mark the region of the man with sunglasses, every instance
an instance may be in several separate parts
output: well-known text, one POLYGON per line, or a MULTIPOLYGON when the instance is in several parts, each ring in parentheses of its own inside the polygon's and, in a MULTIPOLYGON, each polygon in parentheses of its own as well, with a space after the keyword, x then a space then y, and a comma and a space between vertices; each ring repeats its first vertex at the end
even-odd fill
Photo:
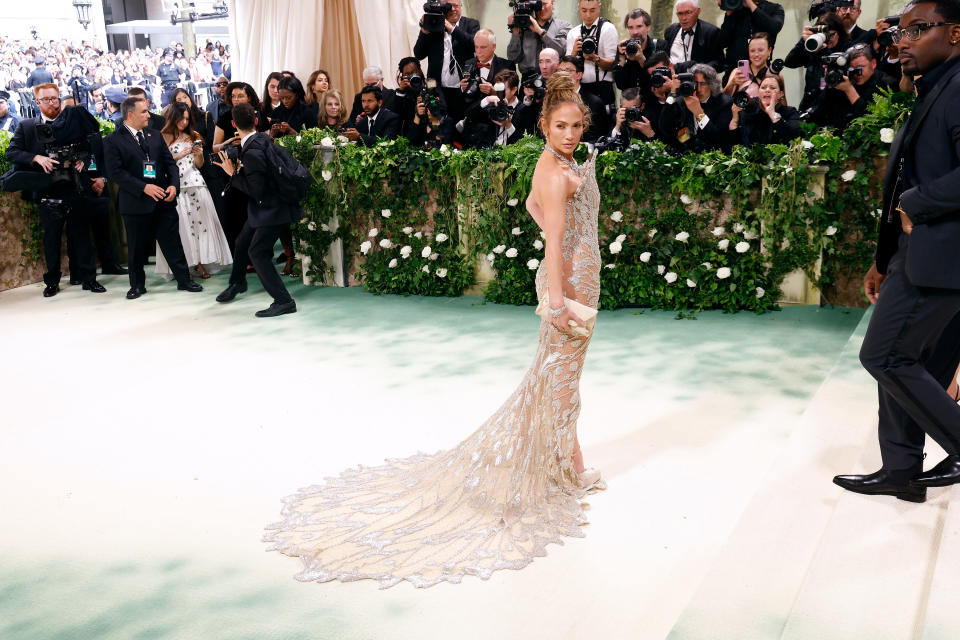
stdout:
POLYGON ((223 113, 229 109, 225 101, 226 89, 230 82, 226 77, 221 75, 217 79, 214 84, 214 89, 216 98, 208 103, 206 107, 207 112, 211 115, 215 123, 223 113))
POLYGON ((916 77, 917 103, 891 146, 885 178, 876 259, 864 279, 865 294, 875 306, 860 353, 861 363, 879 383, 879 440, 883 467, 873 474, 837 476, 833 482, 850 491, 873 495, 889 495, 912 502, 925 502, 927 488, 960 483, 960 406, 943 391, 951 384, 960 355, 960 196, 960 88, 960 0, 918 0, 908 5, 895 36, 904 74, 916 77), (946 451, 947 457, 923 473, 923 448, 927 434, 946 451))

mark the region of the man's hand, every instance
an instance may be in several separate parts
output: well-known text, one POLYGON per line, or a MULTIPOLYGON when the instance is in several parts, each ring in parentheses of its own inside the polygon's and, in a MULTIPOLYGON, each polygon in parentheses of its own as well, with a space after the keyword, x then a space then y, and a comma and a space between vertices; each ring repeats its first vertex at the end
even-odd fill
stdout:
POLYGON ((683 99, 685 104, 690 112, 695 116, 704 113, 699 99, 695 94, 694 96, 684 97, 683 99))
POLYGON ((510 115, 506 119, 502 121, 491 120, 493 123, 505 129, 509 129, 512 123, 510 115))
POLYGON ((163 192, 167 195, 163 199, 163 201, 168 202, 172 202, 176 198, 177 194, 177 188, 171 185, 167 187, 163 192))
POLYGON ((802 33, 801 39, 803 40, 807 40, 809 38, 813 35, 813 31, 811 26, 804 26, 802 33))
POLYGON ((571 55, 576 56, 580 55, 582 46, 582 36, 574 40, 574 45, 571 52, 571 55))
POLYGON ((593 53, 595 54, 584 55, 584 60, 593 62, 595 65, 600 59, 599 54, 597 53, 593 53))
POLYGON ((649 120, 649 119, 644 116, 640 122, 631 122, 627 125, 636 130, 639 130, 647 139, 655 137, 655 133, 649 120))
POLYGON ((878 299, 880 287, 886 276, 878 272, 876 262, 870 268, 865 277, 863 283, 865 295, 872 304, 876 304, 878 299))
POLYGON ((531 19, 529 30, 539 36, 542 36, 544 32, 542 27, 536 19, 531 19))
POLYGON ((618 131, 620 131, 622 125, 625 121, 625 117, 626 107, 620 107, 616 113, 615 124, 614 128, 618 131))
POLYGON ((156 201, 159 201, 165 197, 165 191, 157 185, 151 184, 146 184, 144 187, 143 192, 150 197, 156 201))
POLYGON ((860 98, 854 86, 848 77, 844 76, 842 81, 835 86, 836 89, 844 93, 852 105, 860 98))
POLYGON ((912 222, 907 215, 902 209, 899 209, 900 213, 900 217, 902 229, 907 235, 911 234, 914 227, 912 222))
POLYGON ((486 81, 480 81, 479 88, 480 92, 488 96, 493 95, 495 92, 493 85, 486 81))
POLYGON ((105 187, 105 182, 104 178, 91 178, 91 187, 95 195, 98 196, 102 195, 102 193, 105 187))
POLYGON ((60 162, 46 156, 35 155, 32 162, 38 165, 43 169, 45 173, 50 173, 60 162))
POLYGON ((877 35, 878 35, 890 29, 892 25, 890 25, 882 19, 878 19, 876 23, 875 30, 877 35))
POLYGON ((360 135, 357 129, 353 128, 348 128, 350 129, 345 129, 342 133, 347 139, 354 142, 360 139, 360 135))
POLYGON ((454 30, 456 25, 445 19, 445 27, 447 32, 450 33, 454 30))
POLYGON ((227 155, 225 151, 220 151, 218 155, 220 162, 213 160, 211 161, 214 165, 219 167, 229 176, 233 176, 236 170, 234 163, 227 155))
POLYGON ((461 79, 460 83, 460 87, 461 91, 465 91, 469 83, 469 78, 465 77, 461 79))
POLYGON ((744 6, 750 10, 752 12, 756 10, 757 9, 757 5, 755 1, 753 0, 744 0, 744 6))

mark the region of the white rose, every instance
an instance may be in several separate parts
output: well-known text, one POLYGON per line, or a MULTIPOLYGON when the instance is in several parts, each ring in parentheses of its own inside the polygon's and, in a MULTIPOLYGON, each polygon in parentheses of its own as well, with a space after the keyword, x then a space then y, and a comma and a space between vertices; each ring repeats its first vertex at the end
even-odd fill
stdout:
POLYGON ((750 248, 749 242, 743 241, 738 243, 735 247, 735 252, 742 254, 747 252, 750 248))
POLYGON ((311 221, 307 224, 308 231, 316 231, 316 226, 315 222, 311 221))
POLYGON ((544 243, 540 240, 538 239, 534 241, 533 246, 534 248, 538 250, 542 250, 544 247, 544 243))
POLYGON ((398 259, 394 258, 390 260, 389 264, 389 268, 395 268, 398 264, 398 259))
POLYGON ((532 259, 527 262, 527 267, 532 270, 538 269, 539 265, 539 260, 535 259, 532 259))
POLYGON ((788 249, 791 246, 789 238, 784 238, 784 239, 781 245, 781 249, 784 250, 788 249))
POLYGON ((402 229, 403 233, 409 236, 413 233, 413 228, 408 226, 402 229))
POLYGON ((369 241, 364 241, 360 246, 360 250, 363 255, 366 255, 372 246, 372 243, 369 241))
POLYGON ((665 273, 666 269, 667 268, 663 265, 658 265, 657 270, 658 270, 658 274, 662 275, 665 273))
POLYGON ((495 254, 491 252, 492 253, 487 254, 487 259, 492 265, 495 259, 495 254))
POLYGON ((891 128, 882 128, 880 131, 880 140, 884 143, 889 144, 893 142, 895 137, 895 131, 891 128))
POLYGON ((639 259, 644 263, 648 263, 650 260, 652 256, 651 252, 645 252, 640 255, 639 259))
POLYGON ((383 238, 379 243, 380 248, 388 249, 392 248, 394 246, 391 240, 386 238, 383 238))
POLYGON ((329 137, 324 137, 319 143, 323 146, 333 146, 333 140, 329 137))
POLYGON ((332 178, 332 172, 329 170, 325 169, 321 171, 322 178, 326 181, 330 181, 332 178))
POLYGON ((757 238, 758 236, 756 232, 750 231, 746 231, 743 233, 743 237, 747 240, 753 240, 757 238))
POLYGON ((517 236, 521 235, 522 234, 522 230, 518 227, 514 227, 511 231, 512 235, 517 236))
POLYGON ((432 248, 428 245, 426 246, 425 246, 421 252, 421 256, 424 258, 429 258, 432 252, 432 248))
POLYGON ((815 146, 814 145, 811 141, 807 140, 802 140, 802 147, 805 149, 811 149, 815 146))
POLYGON ((423 235, 421 231, 417 231, 417 232, 413 234, 413 238, 414 237, 421 240, 423 235))
POLYGON ((544 231, 540 231, 540 234, 539 234, 542 239, 544 239, 546 238, 546 234, 544 231))
POLYGON ((444 279, 447 274, 447 269, 445 268, 438 268, 435 273, 439 277, 444 279))
POLYGON ((756 290, 756 296, 758 299, 763 298, 765 294, 765 290, 761 287, 757 287, 756 290))
POLYGON ((342 145, 348 144, 349 143, 349 139, 345 136, 341 135, 337 135, 337 142, 338 142, 342 145))
POLYGON ((622 244, 618 242, 614 242, 609 245, 609 250, 612 254, 616 255, 622 251, 622 244))
POLYGON ((439 257, 439 254, 435 252, 433 253, 431 253, 428 259, 432 261, 436 261, 439 257))
POLYGON ((611 214, 610 218, 615 222, 619 222, 623 219, 623 215, 621 211, 616 211, 611 214))
POLYGON ((723 238, 725 239, 721 239, 718 243, 718 247, 720 251, 726 251, 730 243, 729 239, 723 238))
POLYGON ((430 273, 429 265, 424 265, 421 267, 421 271, 425 273, 430 273))
POLYGON ((510 247, 512 248, 507 249, 505 253, 506 257, 511 258, 515 258, 518 254, 518 252, 516 248, 510 247))
POLYGON ((705 169, 705 174, 709 175, 713 173, 715 166, 713 165, 707 165, 705 169))
POLYGON ((648 233, 648 237, 652 239, 658 232, 658 230, 656 229, 651 229, 648 233))
POLYGON ((664 277, 668 284, 672 284, 673 283, 678 279, 678 275, 674 272, 667 272, 664 276, 664 277))
POLYGON ((438 242, 444 242, 449 239, 447 235, 443 233, 440 233, 435 236, 435 240, 438 242))
POLYGON ((492 251, 497 254, 501 254, 506 250, 506 246, 501 244, 501 245, 496 246, 492 251))
POLYGON ((720 279, 725 279, 731 276, 731 270, 727 267, 722 267, 717 270, 717 277, 720 279))
POLYGON ((712 270, 713 268, 712 264, 709 262, 706 262, 702 263, 702 266, 709 270, 712 270))
POLYGON ((828 236, 832 236, 836 234, 838 230, 837 228, 838 227, 830 226, 826 229, 825 234, 828 236))
POLYGON ((691 205, 693 201, 691 197, 686 194, 682 194, 680 200, 681 198, 681 202, 685 205, 691 205))
POLYGON ((385 218, 387 218, 391 217, 392 213, 390 209, 383 209, 381 212, 381 216, 385 218))
POLYGON ((377 228, 371 228, 368 234, 369 237, 375 237, 378 235, 379 231, 377 228))
POLYGON ((677 234, 676 233, 675 239, 681 242, 682 242, 686 243, 689 238, 689 233, 685 232, 681 232, 677 234))
POLYGON ((696 282, 692 281, 691 279, 687 279, 686 282, 687 286, 690 288, 694 288, 697 286, 696 282))
POLYGON ((412 247, 408 245, 404 245, 400 250, 400 254, 403 259, 407 259, 411 255, 412 251, 412 247))
POLYGON ((855 176, 856 178, 857 172, 851 169, 843 173, 841 177, 843 181, 848 182, 852 181, 855 176))
POLYGON ((737 224, 736 222, 733 228, 735 233, 742 233, 744 230, 744 225, 738 222, 737 224))
POLYGON ((302 138, 301 137, 300 135, 297 135, 295 139, 297 141, 295 142, 300 142, 302 138))
POLYGON ((321 224, 321 230, 325 232, 329 232, 330 230, 328 225, 324 223, 325 224, 321 224))
POLYGON ((507 201, 507 205, 511 207, 513 207, 517 205, 519 201, 515 198, 511 198, 511 199, 507 201))
POLYGON ((448 153, 448 149, 446 144, 441 144, 440 150, 441 154, 445 154, 448 153))
POLYGON ((607 264, 606 263, 605 268, 611 270, 615 268, 616 266, 617 265, 610 263, 612 264, 607 264))
POLYGON ((622 244, 625 240, 626 239, 626 235, 625 234, 621 234, 616 237, 615 241, 622 244))
POLYGON ((726 229, 722 226, 718 226, 713 229, 711 233, 715 236, 718 237, 724 234, 726 229))

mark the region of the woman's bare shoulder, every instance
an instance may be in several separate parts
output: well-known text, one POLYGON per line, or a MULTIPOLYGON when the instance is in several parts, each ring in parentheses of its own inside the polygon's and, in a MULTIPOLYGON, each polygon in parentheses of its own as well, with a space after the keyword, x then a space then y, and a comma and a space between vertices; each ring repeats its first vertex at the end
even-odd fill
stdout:
POLYGON ((572 195, 577 186, 567 172, 552 162, 548 162, 546 158, 542 157, 536 166, 532 181, 532 191, 552 199, 561 196, 567 199, 572 195))

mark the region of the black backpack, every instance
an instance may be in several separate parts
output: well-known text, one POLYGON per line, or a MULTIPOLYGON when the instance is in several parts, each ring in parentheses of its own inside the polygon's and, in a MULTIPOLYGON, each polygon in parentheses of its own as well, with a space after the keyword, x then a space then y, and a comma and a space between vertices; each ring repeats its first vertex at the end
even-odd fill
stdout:
POLYGON ((299 206, 313 182, 314 178, 308 169, 293 157, 287 149, 277 144, 269 144, 266 148, 265 159, 268 169, 268 174, 275 192, 281 201, 290 205, 299 206))

